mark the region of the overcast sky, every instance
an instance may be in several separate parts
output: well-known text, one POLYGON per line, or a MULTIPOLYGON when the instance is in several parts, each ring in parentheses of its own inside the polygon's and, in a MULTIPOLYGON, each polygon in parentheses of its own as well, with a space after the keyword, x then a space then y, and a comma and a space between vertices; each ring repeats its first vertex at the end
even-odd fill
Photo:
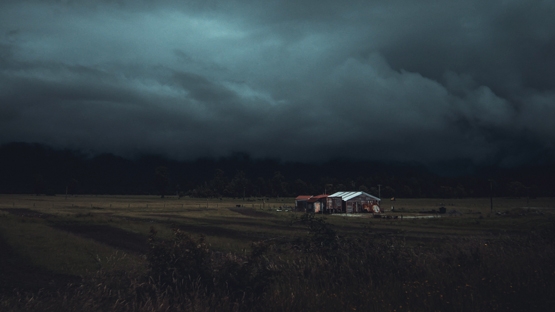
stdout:
POLYGON ((381 0, 339 1, 317 0, 210 0, 194 1, 160 0, 0 1, 0 143, 16 141, 33 142, 99 153, 108 152, 128 156, 157 152, 179 160, 205 156, 225 156, 235 152, 247 152, 253 156, 309 161, 341 157, 376 160, 431 162, 465 159, 481 164, 518 165, 554 155, 555 144, 555 1, 512 0, 500 1, 381 0))

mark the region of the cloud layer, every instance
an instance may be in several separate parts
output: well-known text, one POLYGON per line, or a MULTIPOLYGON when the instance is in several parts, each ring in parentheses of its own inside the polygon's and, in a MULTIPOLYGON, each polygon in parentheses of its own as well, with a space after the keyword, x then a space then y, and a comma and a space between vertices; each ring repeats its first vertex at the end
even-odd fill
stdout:
POLYGON ((0 143, 15 141, 39 142, 55 146, 128 155, 159 153, 183 160, 201 156, 224 156, 241 150, 257 157, 277 157, 290 160, 310 161, 341 157, 362 159, 431 162, 465 159, 478 163, 513 165, 553 157, 555 137, 555 16, 555 1, 344 1, 187 1, 87 1, 3 1, 0 5, 0 143))

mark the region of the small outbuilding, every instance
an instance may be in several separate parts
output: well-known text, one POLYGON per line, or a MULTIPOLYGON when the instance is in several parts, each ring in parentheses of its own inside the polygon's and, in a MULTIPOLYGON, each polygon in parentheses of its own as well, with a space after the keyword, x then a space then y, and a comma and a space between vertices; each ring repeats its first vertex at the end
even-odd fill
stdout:
POLYGON ((304 211, 307 209, 308 205, 308 200, 312 198, 314 196, 310 195, 300 195, 295 198, 295 206, 296 210, 304 211))
POLYGON ((310 198, 307 202, 307 207, 306 212, 317 213, 322 213, 326 211, 327 197, 330 195, 324 194, 320 194, 322 195, 317 195, 310 198))

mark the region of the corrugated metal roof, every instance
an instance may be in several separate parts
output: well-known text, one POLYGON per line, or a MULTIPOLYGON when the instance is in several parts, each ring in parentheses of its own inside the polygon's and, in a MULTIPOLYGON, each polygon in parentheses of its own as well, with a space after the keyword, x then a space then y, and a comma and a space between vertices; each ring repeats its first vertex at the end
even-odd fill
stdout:
POLYGON ((362 191, 357 191, 359 192, 337 192, 331 195, 328 196, 331 197, 339 197, 344 201, 346 201, 361 195, 365 195, 373 198, 379 201, 381 200, 379 198, 362 191))
POLYGON ((343 197, 357 192, 337 192, 333 194, 328 197, 339 197, 343 198, 343 197))
POLYGON ((362 192, 350 192, 350 194, 346 194, 346 195, 341 198, 346 201, 361 195, 364 193, 362 192))
POLYGON ((295 198, 297 200, 303 200, 301 201, 307 200, 313 197, 312 195, 300 195, 295 198))
POLYGON ((328 196, 331 197, 341 197, 346 193, 350 193, 348 192, 337 192, 328 196))

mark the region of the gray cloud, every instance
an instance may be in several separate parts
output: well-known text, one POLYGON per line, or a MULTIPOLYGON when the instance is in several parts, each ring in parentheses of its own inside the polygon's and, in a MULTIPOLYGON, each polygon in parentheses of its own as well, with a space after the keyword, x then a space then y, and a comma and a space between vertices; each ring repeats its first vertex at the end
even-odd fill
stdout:
POLYGON ((435 1, 267 1, 121 1, 4 1, 0 7, 0 143, 15 141, 40 142, 56 146, 129 155, 155 152, 182 159, 203 156, 220 156, 243 150, 255 156, 310 161, 341 157, 365 159, 433 162, 466 159, 479 163, 516 165, 553 154, 555 134, 555 42, 554 1, 458 1, 446 3, 435 1))

